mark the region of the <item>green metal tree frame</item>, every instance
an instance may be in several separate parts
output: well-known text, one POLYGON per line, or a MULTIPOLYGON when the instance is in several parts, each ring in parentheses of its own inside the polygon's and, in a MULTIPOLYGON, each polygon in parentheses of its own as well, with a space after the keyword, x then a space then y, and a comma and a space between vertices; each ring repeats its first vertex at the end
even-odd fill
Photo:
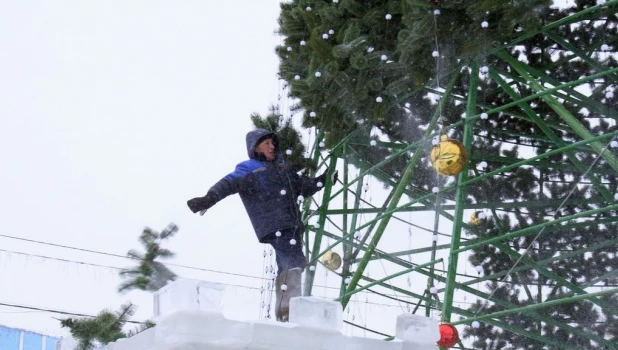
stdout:
MULTIPOLYGON (((585 220, 597 220, 600 213, 613 213, 618 210, 618 204, 614 196, 602 182, 600 176, 618 176, 618 160, 615 152, 607 147, 610 141, 618 137, 618 131, 595 136, 560 101, 567 101, 615 120, 618 115, 605 104, 575 89, 582 84, 602 78, 612 83, 618 82, 618 67, 609 67, 594 56, 600 44, 585 50, 578 49, 556 34, 556 29, 602 16, 604 9, 617 4, 618 0, 612 0, 547 25, 536 32, 526 33, 516 40, 488 50, 485 57, 479 57, 443 74, 448 77, 449 83, 444 89, 427 89, 441 96, 438 105, 448 100, 457 100, 466 104, 466 118, 447 127, 462 131, 462 142, 469 153, 469 165, 488 158, 472 147, 473 136, 479 127, 480 109, 490 115, 519 107, 513 116, 533 122, 544 132, 542 136, 522 135, 552 144, 547 152, 528 159, 501 157, 490 159, 504 165, 482 174, 468 166, 452 181, 441 188, 438 193, 413 194, 408 186, 422 157, 427 156, 426 145, 435 137, 440 115, 439 105, 423 138, 409 144, 380 142, 375 147, 391 148, 391 155, 377 164, 367 164, 350 160, 355 147, 351 135, 325 153, 316 146, 313 150, 314 161, 334 169, 338 163, 343 164, 341 185, 326 184, 318 208, 307 199, 304 206, 304 218, 306 222, 316 216, 318 225, 310 225, 304 242, 311 266, 316 266, 327 251, 340 246, 343 257, 339 300, 345 308, 354 293, 384 287, 417 301, 415 311, 423 304, 428 315, 431 308, 441 311, 441 320, 456 325, 468 325, 476 319, 547 344, 569 348, 556 340, 501 322, 500 317, 512 313, 520 313, 572 333, 583 335, 610 348, 616 348, 615 344, 563 322, 555 320, 536 312, 540 309, 581 300, 587 300, 618 315, 618 311, 602 301, 601 296, 618 294, 618 287, 590 293, 587 288, 607 277, 615 276, 617 272, 609 272, 589 282, 577 285, 559 276, 546 267, 550 262, 617 245, 618 239, 604 242, 581 250, 565 252, 560 256, 540 261, 533 261, 504 243, 505 239, 534 235, 543 229, 547 233, 586 226, 585 220), (471 203, 467 198, 467 187, 520 167, 532 167, 541 171, 550 167, 577 169, 602 196, 585 200, 597 208, 549 220, 541 224, 514 231, 503 230, 500 236, 480 239, 464 239, 462 230, 474 231, 475 227, 465 222, 464 210, 484 209, 492 213, 496 225, 502 230, 496 211, 521 207, 523 203, 471 203), (559 299, 551 298, 523 307, 519 307, 474 288, 478 282, 498 280, 510 272, 506 271, 486 276, 465 276, 459 268, 459 255, 472 248, 491 245, 520 263, 510 273, 532 268, 540 275, 546 276, 572 291, 559 299), (378 249, 378 244, 388 232, 390 220, 404 221, 395 214, 426 211, 453 223, 449 244, 438 244, 434 241, 427 247, 404 251, 385 252, 378 249), (594 68, 598 73, 573 81, 561 82, 529 66, 510 55, 508 49, 536 35, 544 35, 570 53, 566 60, 578 59, 594 68), (491 108, 483 105, 477 95, 480 74, 470 74, 469 90, 466 97, 453 93, 453 87, 462 69, 478 72, 480 63, 490 55, 509 65, 509 72, 490 67, 488 74, 511 99, 511 103, 491 108), (506 307, 506 311, 477 315, 455 306, 454 297, 460 291, 506 307), (383 206, 361 208, 361 204, 368 205, 361 197, 363 180, 371 176, 390 186, 390 192, 383 206), (557 127, 538 117, 529 104, 533 101, 542 101, 560 117, 570 132, 579 136, 580 141, 568 144, 560 138, 557 127), (369 262, 381 259, 400 266, 400 271, 377 280, 368 277, 365 272, 369 262), (386 282, 406 274, 415 274, 428 280, 427 288, 421 294, 386 282), (380 171, 380 166, 411 152, 412 156, 400 179, 395 180, 380 171), (601 157, 611 169, 592 167, 579 161, 575 152, 587 152, 601 157), (432 258, 422 264, 409 263, 401 256, 430 253, 432 258), (338 217, 340 232, 327 232, 324 223, 338 217), (570 164, 556 164, 546 159, 562 153, 570 160, 570 164), (522 97, 515 87, 522 83, 536 93, 522 97), (430 288, 437 280, 446 286, 432 295, 430 288), (450 193, 452 201, 441 204, 435 197, 450 193), (372 220, 359 225, 359 215, 376 215, 372 220), (437 259, 435 252, 447 250, 449 259, 437 259), (361 172, 354 177, 349 169, 353 165, 361 172), (355 239, 355 232, 366 231, 362 238, 355 239), (334 242, 327 247, 322 243, 326 238, 334 242), (446 264, 446 270, 437 270, 437 264, 446 264), (352 264, 359 265, 350 273, 352 264), (339 203, 341 207, 333 208, 333 203, 339 203), (463 319, 454 320, 455 314, 463 319), (411 199, 405 203, 404 195, 411 199)), ((307 267, 304 293, 311 295, 316 269, 307 267)), ((525 203, 525 207, 555 205, 557 200, 525 203)), ((601 220, 614 223, 618 220, 615 215, 601 220)), ((611 46, 618 43, 617 37, 606 40, 611 46)), ((324 137, 318 133, 316 144, 324 137)), ((572 203, 583 203, 578 199, 572 203)))

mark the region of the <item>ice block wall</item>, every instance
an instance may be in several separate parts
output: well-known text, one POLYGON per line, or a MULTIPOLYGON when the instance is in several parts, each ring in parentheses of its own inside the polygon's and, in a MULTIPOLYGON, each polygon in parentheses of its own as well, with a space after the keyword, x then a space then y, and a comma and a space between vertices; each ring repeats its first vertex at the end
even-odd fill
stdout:
POLYGON ((262 320, 250 322, 238 321, 225 318, 222 313, 222 299, 223 287, 217 284, 190 280, 177 280, 155 293, 154 302, 156 327, 147 330, 132 337, 108 344, 102 350, 179 350, 183 349, 202 350, 246 349, 253 350, 364 350, 425 350, 438 349, 436 343, 439 337, 437 320, 415 315, 407 314, 400 315, 397 320, 396 338, 392 341, 346 336, 341 332, 343 324, 342 308, 340 303, 313 297, 303 297, 293 298, 290 304, 290 323, 282 323, 271 320, 262 320))

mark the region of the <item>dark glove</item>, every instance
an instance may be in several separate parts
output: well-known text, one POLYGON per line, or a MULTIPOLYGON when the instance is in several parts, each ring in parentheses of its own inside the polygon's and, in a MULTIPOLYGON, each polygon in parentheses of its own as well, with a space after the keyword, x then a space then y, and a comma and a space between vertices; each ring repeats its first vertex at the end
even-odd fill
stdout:
POLYGON ((207 210, 208 209, 213 206, 217 202, 215 198, 212 196, 207 194, 206 196, 202 197, 198 197, 191 199, 187 201, 187 204, 192 212, 195 213, 199 211, 207 210))
MULTIPOLYGON (((322 183, 322 185, 325 185, 326 183, 326 178, 328 174, 329 170, 329 168, 327 168, 324 172, 324 173, 317 177, 316 180, 322 183)), ((335 170, 334 174, 332 176, 332 183, 334 184, 337 182, 338 178, 338 170, 335 170)))

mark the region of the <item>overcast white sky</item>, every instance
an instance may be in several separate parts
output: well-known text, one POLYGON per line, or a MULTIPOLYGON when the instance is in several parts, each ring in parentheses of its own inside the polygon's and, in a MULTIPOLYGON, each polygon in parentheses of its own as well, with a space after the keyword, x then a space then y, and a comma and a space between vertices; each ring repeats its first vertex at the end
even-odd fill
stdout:
MULTIPOLYGON (((178 235, 169 241, 168 247, 178 255, 172 263, 260 277, 263 270, 262 246, 258 243, 237 195, 222 201, 203 218, 189 212, 185 200, 200 195, 246 157, 244 135, 253 127, 248 116, 253 112, 266 113, 279 94, 277 76, 278 59, 273 50, 280 40, 275 34, 280 1, 66 1, 0 1, 0 161, 0 209, 3 235, 122 255, 138 246, 137 239, 145 225, 161 231, 170 221, 181 227, 178 235)), ((134 319, 143 320, 152 316, 152 295, 138 291, 119 296, 117 270, 33 256, 37 255, 115 267, 131 266, 128 260, 17 240, 0 236, 0 302, 94 315, 103 308, 117 309, 122 302, 131 301, 140 306, 134 319)), ((61 315, 0 306, 0 324, 58 336, 69 334, 53 318, 61 315)), ((231 286, 226 296, 226 312, 229 317, 257 320, 260 310, 258 290, 231 286)), ((261 279, 175 268, 179 276, 260 288, 261 279)), ((381 306, 371 314, 374 319, 385 313, 382 328, 394 333, 395 318, 401 307, 381 306)), ((357 305, 347 316, 350 321, 366 324, 367 307, 357 305)), ((314 289, 314 295, 327 296, 327 289, 314 289)), ((322 273, 316 279, 326 284, 329 275, 322 273)))

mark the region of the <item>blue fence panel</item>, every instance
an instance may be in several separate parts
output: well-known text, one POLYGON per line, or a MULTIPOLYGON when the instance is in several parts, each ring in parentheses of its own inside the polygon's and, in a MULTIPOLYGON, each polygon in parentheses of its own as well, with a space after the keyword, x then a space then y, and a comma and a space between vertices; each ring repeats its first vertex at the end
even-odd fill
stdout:
POLYGON ((0 349, 5 350, 19 350, 20 338, 20 330, 12 329, 4 327, 0 327, 0 349))
POLYGON ((46 340, 45 350, 56 350, 56 345, 60 340, 59 338, 47 337, 46 340))
POLYGON ((23 350, 41 350, 42 348, 42 335, 35 333, 25 331, 24 333, 23 350))

